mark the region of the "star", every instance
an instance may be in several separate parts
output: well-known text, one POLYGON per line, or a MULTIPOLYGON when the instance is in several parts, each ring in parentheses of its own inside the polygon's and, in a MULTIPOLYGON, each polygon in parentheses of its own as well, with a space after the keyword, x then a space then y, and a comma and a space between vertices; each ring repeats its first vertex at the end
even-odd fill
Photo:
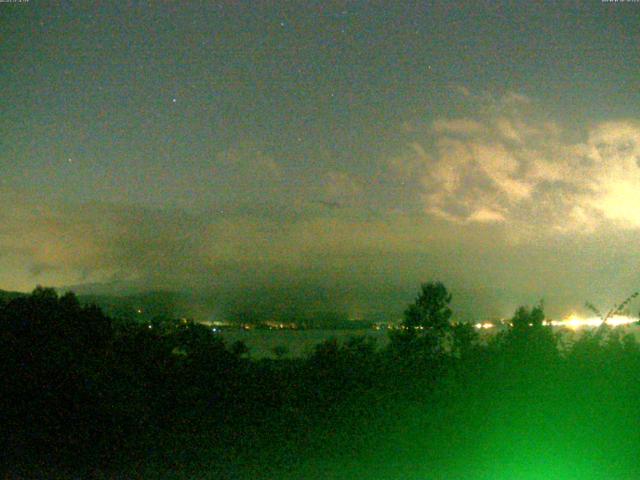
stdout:
POLYGON ((174 97, 172 100, 172 103, 176 103, 177 101, 176 97, 175 99, 174 97))

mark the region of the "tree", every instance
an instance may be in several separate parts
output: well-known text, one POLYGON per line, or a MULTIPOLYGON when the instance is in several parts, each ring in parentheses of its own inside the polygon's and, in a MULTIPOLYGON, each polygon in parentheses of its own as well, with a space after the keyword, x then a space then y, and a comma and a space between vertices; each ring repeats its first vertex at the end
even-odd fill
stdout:
POLYGON ((452 296, 441 281, 424 283, 421 286, 421 290, 414 303, 408 306, 404 313, 404 319, 403 326, 409 330, 419 329, 436 334, 441 336, 451 330, 451 325, 450 320, 452 312, 449 306, 452 296))
POLYGON ((530 310, 524 306, 520 306, 516 311, 511 321, 512 326, 515 331, 525 331, 531 328, 537 329, 543 326, 545 316, 542 303, 530 310))
POLYGON ((453 354, 461 358, 467 356, 477 344, 479 336, 477 331, 471 323, 458 323, 453 326, 451 334, 451 349, 453 354))
POLYGON ((504 336, 500 337, 497 341, 506 349, 506 353, 513 358, 525 356, 530 361, 536 360, 545 361, 556 357, 558 353, 557 346, 557 338, 549 325, 545 325, 545 314, 542 303, 530 309, 524 306, 519 307, 515 312, 511 320, 511 327, 504 336))
POLYGON ((441 281, 422 283, 420 292, 413 303, 408 306, 404 313, 404 319, 402 325, 402 330, 390 333, 391 346, 394 351, 402 356, 411 356, 416 353, 430 357, 443 353, 447 347, 452 327, 450 320, 452 312, 449 306, 452 296, 441 281))
POLYGON ((75 457, 88 440, 99 443, 103 439, 114 440, 111 436, 109 414, 102 415, 103 409, 108 403, 103 400, 109 391, 111 347, 114 338, 110 319, 104 315, 98 307, 81 305, 73 292, 59 297, 54 289, 38 287, 31 294, 14 298, 0 309, 0 377, 10 388, 3 393, 0 409, 4 423, 15 426, 7 431, 13 431, 16 439, 7 444, 0 440, 3 451, 17 447, 16 452, 23 451, 35 456, 44 451, 58 460, 75 457))

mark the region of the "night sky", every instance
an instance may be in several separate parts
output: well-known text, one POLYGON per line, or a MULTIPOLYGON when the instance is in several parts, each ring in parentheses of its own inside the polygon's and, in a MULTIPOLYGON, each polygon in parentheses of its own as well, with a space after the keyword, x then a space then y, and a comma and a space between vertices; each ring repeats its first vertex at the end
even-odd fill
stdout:
POLYGON ((377 314, 400 315, 422 281, 440 279, 453 291, 456 314, 469 318, 509 315, 517 305, 544 299, 549 314, 564 315, 590 301, 606 309, 640 287, 640 3, 626 2, 254 2, 30 2, 0 5, 0 289, 30 290, 37 284, 59 286, 98 284, 120 291, 150 288, 205 293, 220 316, 242 304, 277 312, 293 309, 337 310, 353 318, 377 314))

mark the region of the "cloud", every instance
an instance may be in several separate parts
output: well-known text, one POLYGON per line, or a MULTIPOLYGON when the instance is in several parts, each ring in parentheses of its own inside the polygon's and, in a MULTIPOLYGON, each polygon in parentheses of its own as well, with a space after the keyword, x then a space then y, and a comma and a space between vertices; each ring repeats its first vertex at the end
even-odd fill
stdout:
POLYGON ((452 134, 473 135, 485 132, 485 127, 478 121, 470 119, 441 119, 433 122, 433 130, 439 134, 452 134))
POLYGON ((599 212, 607 219, 627 228, 640 228, 640 211, 638 207, 640 203, 640 125, 632 122, 608 122, 593 128, 586 143, 580 150, 585 152, 585 156, 588 162, 584 170, 591 175, 588 185, 593 193, 591 197, 585 199, 585 206, 599 212))
POLYGON ((485 208, 483 208, 474 212, 469 219, 474 222, 484 222, 488 223, 497 222, 501 222, 505 220, 505 218, 502 213, 492 210, 485 208))
POLYGON ((499 100, 483 95, 481 103, 470 93, 464 97, 479 108, 474 113, 424 122, 428 127, 401 132, 403 146, 371 168, 345 170, 336 163, 293 174, 289 164, 256 149, 240 148, 213 155, 185 196, 189 201, 198 194, 212 200, 211 209, 156 209, 121 203, 72 203, 0 187, 0 225, 0 288, 30 289, 37 283, 60 286, 88 282, 109 282, 141 288, 202 292, 209 300, 202 313, 214 311, 223 316, 240 309, 262 311, 265 316, 284 311, 331 308, 345 313, 382 312, 384 319, 397 318, 422 281, 441 278, 454 292, 454 311, 467 319, 510 315, 517 305, 546 298, 551 312, 565 313, 588 300, 608 304, 638 288, 640 251, 635 240, 640 223, 640 171, 640 125, 630 120, 596 123, 587 128, 562 124, 537 111, 536 101, 511 95, 499 100))
MULTIPOLYGON (((368 220, 355 218, 352 211, 310 212, 295 219, 233 213, 215 216, 208 212, 198 214, 107 203, 71 204, 54 201, 42 206, 30 195, 0 191, 0 200, 15 207, 0 212, 4 235, 0 239, 0 288, 27 290, 38 284, 61 286, 83 283, 109 283, 110 289, 163 290, 194 292, 207 299, 207 307, 197 309, 200 317, 216 312, 221 316, 232 316, 239 311, 253 311, 257 316, 330 311, 350 315, 358 305, 359 312, 395 313, 403 308, 405 294, 409 298, 425 270, 415 265, 404 265, 400 280, 396 271, 396 255, 409 258, 426 254, 430 234, 422 226, 397 218, 368 220), (381 280, 386 287, 372 300, 370 293, 381 289, 381 280), (408 286, 408 293, 393 293, 408 286)), ((341 175, 329 175, 337 184, 351 186, 351 180, 341 175)), ((185 305, 186 313, 193 311, 194 305, 185 305)))
POLYGON ((420 193, 426 213, 457 223, 499 223, 524 228, 528 226, 562 232, 591 232, 595 229, 608 227, 628 229, 640 229, 640 136, 640 123, 630 120, 600 123, 580 133, 583 141, 571 141, 559 123, 543 118, 532 99, 516 93, 509 93, 502 98, 491 101, 492 108, 478 108, 477 114, 458 118, 442 118, 434 121, 430 130, 422 139, 413 139, 409 148, 420 155, 406 154, 393 159, 393 165, 404 164, 416 174, 416 156, 421 159, 420 193))
MULTIPOLYGON (((3 229, 0 239, 0 287, 27 290, 39 283, 53 286, 109 282, 126 289, 158 289, 191 292, 207 300, 200 305, 183 304, 183 314, 232 316, 239 311, 253 311, 257 315, 295 315, 307 312, 335 311, 348 316, 358 312, 381 320, 396 319, 413 296, 420 282, 440 278, 454 293, 454 309, 460 318, 483 318, 510 315, 517 305, 547 298, 551 313, 572 309, 588 300, 598 302, 624 292, 639 279, 635 267, 640 253, 633 243, 634 231, 604 236, 596 234, 580 241, 572 234, 528 245, 511 242, 505 227, 512 219, 510 210, 444 204, 443 212, 453 218, 390 211, 373 217, 348 208, 302 211, 299 216, 279 218, 239 212, 216 215, 211 212, 189 213, 179 210, 159 210, 120 204, 45 202, 26 194, 18 195, 0 191, 0 201, 13 206, 0 212, 3 229), (458 219, 463 213, 470 217, 462 223, 458 219)), ((500 208, 502 197, 496 197, 493 202, 500 208)))

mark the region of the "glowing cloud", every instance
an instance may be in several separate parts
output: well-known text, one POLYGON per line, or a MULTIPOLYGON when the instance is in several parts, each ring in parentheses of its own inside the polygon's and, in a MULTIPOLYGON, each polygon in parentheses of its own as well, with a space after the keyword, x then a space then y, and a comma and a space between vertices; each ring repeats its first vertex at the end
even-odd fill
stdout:
POLYGON ((539 119, 534 101, 515 93, 493 102, 492 108, 480 108, 474 117, 436 120, 423 141, 414 141, 412 148, 423 161, 424 169, 421 178, 421 196, 427 213, 458 223, 477 222, 495 222, 542 225, 559 232, 587 232, 604 225, 627 229, 640 229, 640 124, 629 120, 597 124, 584 134, 585 142, 571 142, 557 123, 539 119))

